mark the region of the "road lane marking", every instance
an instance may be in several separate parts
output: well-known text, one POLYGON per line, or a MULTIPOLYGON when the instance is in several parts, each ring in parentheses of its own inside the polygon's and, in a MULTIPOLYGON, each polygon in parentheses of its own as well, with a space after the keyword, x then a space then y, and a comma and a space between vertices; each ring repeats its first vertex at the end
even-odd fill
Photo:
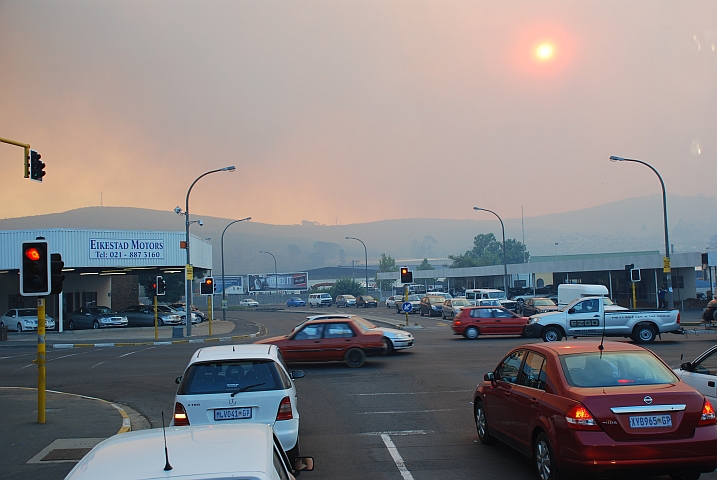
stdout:
POLYGON ((7 359, 9 359, 24 356, 30 355, 34 355, 34 353, 32 354, 26 353, 28 354, 11 355, 13 356, 0 357, 0 360, 7 359))
POLYGON ((104 363, 105 363, 105 361, 101 361, 103 362, 100 362, 92 366, 91 369, 93 369, 98 366, 104 363))
POLYGON ((413 392, 390 392, 368 393, 358 393, 352 395, 354 396, 370 396, 393 395, 408 395, 431 394, 458 393, 471 393, 475 392, 475 388, 470 390, 455 390, 441 391, 439 392, 435 391, 413 392))
POLYGON ((140 352, 146 351, 152 349, 156 348, 154 347, 155 346, 151 347, 135 351, 127 353, 114 358, 116 359, 124 357, 140 352))
POLYGON ((386 414, 403 414, 426 413, 440 412, 453 411, 457 411, 460 409, 428 409, 424 410, 400 411, 383 411, 375 412, 377 411, 365 412, 357 412, 358 415, 363 415, 386 414))
POLYGON ((381 437, 404 480, 414 480, 412 475, 405 465, 404 461, 401 456, 392 440, 389 435, 383 434, 382 433, 381 437))
POLYGON ((363 433, 360 435, 375 436, 387 435, 398 436, 421 435, 428 435, 434 432, 423 430, 407 430, 405 431, 395 431, 373 432, 369 432, 363 433))

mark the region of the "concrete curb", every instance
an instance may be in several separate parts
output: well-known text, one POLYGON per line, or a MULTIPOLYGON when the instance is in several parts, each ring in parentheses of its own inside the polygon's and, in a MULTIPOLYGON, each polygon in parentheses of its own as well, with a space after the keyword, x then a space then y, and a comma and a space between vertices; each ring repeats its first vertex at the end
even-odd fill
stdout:
POLYGON ((230 341, 261 337, 264 333, 265 329, 262 325, 258 332, 251 334, 222 337, 214 337, 166 341, 127 342, 101 343, 78 343, 56 344, 49 345, 51 348, 60 349, 87 348, 129 347, 140 346, 160 346, 182 344, 187 344, 230 341))

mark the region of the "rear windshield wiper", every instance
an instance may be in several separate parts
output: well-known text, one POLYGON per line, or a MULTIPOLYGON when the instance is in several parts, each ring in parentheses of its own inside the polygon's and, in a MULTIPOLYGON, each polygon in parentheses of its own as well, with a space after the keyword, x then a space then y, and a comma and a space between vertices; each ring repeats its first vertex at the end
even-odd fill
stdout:
POLYGON ((265 384, 267 382, 261 382, 263 383, 251 384, 249 385, 236 390, 224 390, 226 391, 230 391, 232 392, 231 397, 235 396, 238 392, 239 393, 243 392, 251 388, 257 387, 265 384))

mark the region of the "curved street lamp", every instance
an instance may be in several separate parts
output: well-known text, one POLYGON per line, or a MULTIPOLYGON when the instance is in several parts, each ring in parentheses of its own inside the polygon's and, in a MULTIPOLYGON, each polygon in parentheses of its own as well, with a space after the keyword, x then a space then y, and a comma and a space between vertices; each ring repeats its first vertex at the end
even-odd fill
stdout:
MULTIPOLYGON (((614 162, 622 162, 622 161, 639 163, 644 165, 651 169, 657 176, 660 182, 662 190, 663 206, 663 218, 665 245, 665 253, 666 265, 670 266, 670 249, 668 227, 666 197, 666 193, 664 181, 658 171, 648 163, 640 160, 614 156, 609 156, 610 160, 614 162)), ((673 298, 673 293, 671 271, 671 265, 669 269, 665 274, 665 278, 667 289, 666 295, 668 304, 668 309, 672 309, 674 307, 673 298)))
POLYGON ((275 293, 277 297, 277 301, 278 299, 278 280, 277 265, 276 258, 271 252, 265 251, 260 251, 260 253, 271 255, 274 260, 275 268, 275 293))
POLYGON ((251 217, 248 217, 241 219, 230 222, 224 229, 221 236, 221 266, 222 288, 222 320, 226 321, 226 288, 225 277, 224 254, 224 236, 226 231, 228 227, 236 223, 251 220, 251 217))
POLYGON ((485 211, 491 213, 496 216, 499 220, 501 224, 502 234, 502 238, 503 260, 504 272, 503 279, 504 291, 507 299, 508 297, 508 292, 507 269, 507 260, 505 239, 505 235, 504 224, 501 218, 498 214, 491 210, 475 206, 473 210, 480 211, 485 211))
POLYGON ((191 265, 190 260, 190 244, 189 229, 190 225, 189 206, 189 199, 192 188, 200 179, 207 175, 218 172, 229 171, 235 171, 235 166, 228 166, 226 167, 205 172, 194 180, 187 191, 185 209, 182 214, 181 209, 178 213, 185 215, 185 230, 186 228, 185 241, 186 256, 185 277, 186 282, 185 289, 186 336, 191 336, 191 332, 192 284, 193 280, 188 279, 188 271, 191 265))
POLYGON ((367 297, 368 295, 369 288, 368 277, 368 272, 367 255, 367 251, 366 246, 364 242, 358 238, 354 237, 347 236, 345 238, 347 239, 351 239, 359 241, 363 246, 365 251, 365 270, 366 292, 367 297))

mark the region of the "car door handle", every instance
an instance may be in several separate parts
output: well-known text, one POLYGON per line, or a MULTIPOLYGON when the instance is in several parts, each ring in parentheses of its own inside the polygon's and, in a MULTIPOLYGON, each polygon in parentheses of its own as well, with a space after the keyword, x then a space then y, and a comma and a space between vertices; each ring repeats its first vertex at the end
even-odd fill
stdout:
POLYGON ((594 315, 594 318, 599 318, 599 315, 594 315))
POLYGON ((715 387, 715 382, 713 381, 708 381, 708 386, 711 387, 715 387))
POLYGON ((537 406, 539 402, 540 401, 536 398, 535 397, 531 398, 531 404, 535 406, 537 406))

